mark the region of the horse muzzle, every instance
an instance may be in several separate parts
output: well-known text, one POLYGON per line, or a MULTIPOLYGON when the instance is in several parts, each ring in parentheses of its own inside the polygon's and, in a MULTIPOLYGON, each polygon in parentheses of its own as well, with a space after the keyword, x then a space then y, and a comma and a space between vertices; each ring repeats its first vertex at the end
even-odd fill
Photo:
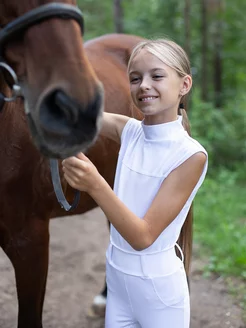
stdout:
POLYGON ((53 158, 65 158, 77 154, 78 152, 87 150, 95 141, 100 129, 104 102, 103 91, 101 83, 97 88, 93 97, 90 97, 90 102, 87 104, 83 104, 73 98, 61 89, 56 89, 41 97, 34 111, 30 110, 26 110, 29 117, 29 123, 33 138, 40 151, 46 156, 53 158))

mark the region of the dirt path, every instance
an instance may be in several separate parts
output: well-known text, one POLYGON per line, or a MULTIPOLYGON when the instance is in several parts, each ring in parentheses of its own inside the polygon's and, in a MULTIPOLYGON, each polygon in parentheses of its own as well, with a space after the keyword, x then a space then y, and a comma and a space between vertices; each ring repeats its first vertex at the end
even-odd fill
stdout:
MULTIPOLYGON (((51 239, 50 265, 43 318, 44 328, 103 328, 103 320, 88 318, 87 314, 94 296, 99 292, 103 285, 104 276, 105 251, 108 241, 108 233, 106 221, 100 210, 96 209, 85 215, 52 220, 50 229, 51 239)), ((191 328, 246 328, 241 319, 240 307, 234 303, 227 293, 222 280, 206 280, 201 275, 201 264, 195 259, 193 263, 191 283, 191 296, 192 318, 191 328)), ((13 270, 7 258, 1 252, 0 259, 0 268, 1 272, 0 287, 0 328, 16 328, 17 306, 14 276, 13 270)))

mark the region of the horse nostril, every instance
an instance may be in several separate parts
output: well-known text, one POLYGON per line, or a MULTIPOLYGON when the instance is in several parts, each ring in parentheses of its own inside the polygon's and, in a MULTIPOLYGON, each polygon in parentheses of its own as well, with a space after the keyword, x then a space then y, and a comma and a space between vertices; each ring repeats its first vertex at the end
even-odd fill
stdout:
POLYGON ((66 95, 63 91, 58 91, 53 94, 55 108, 59 110, 66 120, 72 124, 74 124, 77 122, 78 118, 78 109, 75 105, 73 101, 71 101, 71 98, 66 95))
POLYGON ((79 115, 79 110, 78 106, 73 99, 72 99, 61 90, 56 90, 46 96, 43 100, 40 107, 40 120, 41 124, 45 130, 58 135, 68 135, 71 131, 71 127, 77 123, 79 115))

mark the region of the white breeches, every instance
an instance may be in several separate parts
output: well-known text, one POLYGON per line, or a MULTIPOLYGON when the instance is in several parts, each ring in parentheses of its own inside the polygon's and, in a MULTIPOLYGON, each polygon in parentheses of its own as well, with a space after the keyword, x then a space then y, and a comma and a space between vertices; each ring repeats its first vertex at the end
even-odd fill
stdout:
POLYGON ((108 291, 107 298, 105 328, 189 328, 190 316, 190 305, 188 285, 186 276, 182 261, 176 255, 174 248, 158 253, 147 255, 130 254, 122 251, 110 244, 107 252, 106 275, 108 291))

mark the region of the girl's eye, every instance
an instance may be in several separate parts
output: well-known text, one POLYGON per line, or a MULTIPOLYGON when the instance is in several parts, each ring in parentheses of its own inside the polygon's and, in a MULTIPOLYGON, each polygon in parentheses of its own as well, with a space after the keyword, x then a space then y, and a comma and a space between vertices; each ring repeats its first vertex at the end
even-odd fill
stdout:
POLYGON ((153 78, 156 79, 160 79, 164 77, 160 75, 159 75, 154 75, 153 78))
POLYGON ((137 78, 131 78, 130 81, 132 83, 137 83, 139 80, 139 78, 135 77, 137 78))

